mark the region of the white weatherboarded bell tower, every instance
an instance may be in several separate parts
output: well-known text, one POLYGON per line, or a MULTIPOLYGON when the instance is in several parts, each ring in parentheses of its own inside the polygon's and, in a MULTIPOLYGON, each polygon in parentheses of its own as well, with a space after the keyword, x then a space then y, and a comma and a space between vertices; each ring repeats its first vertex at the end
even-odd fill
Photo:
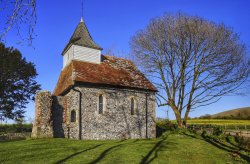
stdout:
POLYGON ((69 64, 72 60, 76 60, 93 63, 100 64, 101 62, 101 52, 102 48, 94 42, 82 18, 81 19, 81 20, 74 32, 68 43, 64 49, 62 53, 63 57, 63 68, 69 64))

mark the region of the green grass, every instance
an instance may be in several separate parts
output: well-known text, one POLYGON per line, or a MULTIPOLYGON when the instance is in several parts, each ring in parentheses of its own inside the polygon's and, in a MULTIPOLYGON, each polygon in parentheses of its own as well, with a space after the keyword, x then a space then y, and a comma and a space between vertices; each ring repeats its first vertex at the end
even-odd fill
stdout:
POLYGON ((243 156, 246 158, 236 157, 238 158, 233 157, 233 151, 227 149, 211 143, 204 139, 190 135, 171 134, 166 137, 162 138, 147 140, 132 140, 98 141, 80 141, 64 139, 45 139, 29 140, 5 142, 0 142, 0 163, 63 163, 61 162, 70 163, 151 163, 190 163, 194 164, 226 163, 246 163, 250 156, 243 156))

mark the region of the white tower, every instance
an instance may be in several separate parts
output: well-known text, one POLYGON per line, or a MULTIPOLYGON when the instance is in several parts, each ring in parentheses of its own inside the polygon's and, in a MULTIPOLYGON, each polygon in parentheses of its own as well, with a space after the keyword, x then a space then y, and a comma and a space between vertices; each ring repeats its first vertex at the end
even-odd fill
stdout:
POLYGON ((102 48, 94 42, 82 18, 81 19, 81 20, 77 27, 76 28, 71 38, 68 43, 64 49, 62 53, 63 57, 63 67, 64 67, 70 63, 72 59, 73 60, 77 60, 81 61, 90 62, 98 64, 101 62, 101 52, 102 48))

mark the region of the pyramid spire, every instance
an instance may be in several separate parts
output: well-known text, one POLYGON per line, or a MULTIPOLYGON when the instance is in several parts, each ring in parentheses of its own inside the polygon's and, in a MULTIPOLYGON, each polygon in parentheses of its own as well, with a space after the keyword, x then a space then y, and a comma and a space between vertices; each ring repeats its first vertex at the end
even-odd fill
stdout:
POLYGON ((80 46, 94 49, 98 50, 102 50, 102 49, 99 45, 95 43, 88 30, 85 23, 84 22, 82 18, 81 19, 74 32, 71 38, 68 43, 64 49, 62 53, 63 55, 71 46, 72 45, 76 45, 80 46))

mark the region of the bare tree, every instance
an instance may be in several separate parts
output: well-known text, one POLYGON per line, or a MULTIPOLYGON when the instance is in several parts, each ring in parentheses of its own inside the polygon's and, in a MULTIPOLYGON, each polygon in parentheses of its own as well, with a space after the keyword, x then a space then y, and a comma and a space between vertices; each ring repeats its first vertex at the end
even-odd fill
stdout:
POLYGON ((0 42, 4 41, 6 38, 7 33, 11 31, 16 31, 16 33, 20 40, 21 43, 26 42, 30 45, 31 45, 35 35, 34 30, 36 23, 37 19, 36 12, 36 0, 0 0, 0 15, 1 19, 0 24, 0 42))
POLYGON ((196 16, 190 16, 180 13, 175 15, 167 14, 161 17, 153 19, 145 29, 138 32, 132 37, 131 44, 132 49, 140 66, 159 91, 157 95, 157 102, 158 106, 170 106, 174 113, 179 127, 186 126, 189 113, 193 109, 216 102, 223 96, 238 91, 249 75, 249 62, 246 57, 246 47, 239 39, 238 34, 234 33, 232 29, 222 24, 217 24, 196 16))

